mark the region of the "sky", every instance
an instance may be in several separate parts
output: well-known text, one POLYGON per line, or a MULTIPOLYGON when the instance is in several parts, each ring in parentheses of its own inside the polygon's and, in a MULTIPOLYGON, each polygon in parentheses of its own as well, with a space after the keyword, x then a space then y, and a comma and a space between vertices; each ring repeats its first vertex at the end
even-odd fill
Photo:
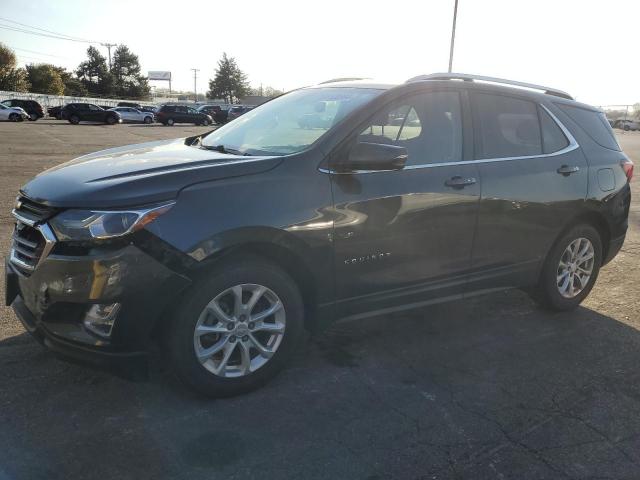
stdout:
MULTIPOLYGON (((203 94, 223 52, 235 58, 254 87, 265 86, 288 90, 338 77, 364 77, 397 83, 419 74, 447 71, 454 0, 383 1, 333 0, 318 1, 256 0, 229 1, 217 0, 136 0, 0 0, 0 26, 21 27, 10 21, 89 40, 126 44, 140 59, 143 70, 171 70, 174 89, 193 91, 193 68, 199 68, 197 90, 203 94)), ((632 104, 640 101, 640 65, 635 30, 640 13, 640 1, 560 0, 459 0, 459 5, 453 71, 513 79, 563 89, 581 101, 594 105, 632 104)), ((73 70, 84 58, 88 44, 42 37, 0 28, 0 41, 15 49, 20 64, 50 62, 73 70)), ((160 88, 167 83, 150 82, 160 88)), ((106 57, 107 49, 99 47, 106 57)))

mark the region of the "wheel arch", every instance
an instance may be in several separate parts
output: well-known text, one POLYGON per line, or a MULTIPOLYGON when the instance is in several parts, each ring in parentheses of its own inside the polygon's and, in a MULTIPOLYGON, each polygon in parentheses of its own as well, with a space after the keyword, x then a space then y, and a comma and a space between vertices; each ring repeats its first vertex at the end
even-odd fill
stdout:
POLYGON ((607 253, 609 249, 611 238, 611 229, 603 214, 595 210, 589 210, 580 213, 567 222, 563 229, 558 233, 552 244, 551 244, 545 257, 545 263, 548 256, 561 238, 572 228, 581 224, 586 224, 591 226, 596 229, 600 236, 602 247, 602 257, 603 259, 607 258, 607 253))
POLYGON ((305 321, 307 328, 313 323, 313 319, 318 300, 317 283, 311 269, 300 254, 294 250, 281 244, 265 241, 252 241, 232 246, 222 251, 212 259, 208 260, 202 268, 207 270, 218 266, 223 262, 229 262, 249 256, 258 257, 276 265, 291 277, 298 287, 301 293, 306 312, 305 321))

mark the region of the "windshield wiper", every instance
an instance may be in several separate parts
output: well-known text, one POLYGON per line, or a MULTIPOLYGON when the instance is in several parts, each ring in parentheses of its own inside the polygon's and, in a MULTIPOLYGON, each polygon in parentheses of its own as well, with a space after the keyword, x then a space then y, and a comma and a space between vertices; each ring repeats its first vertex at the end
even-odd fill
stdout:
POLYGON ((251 154, 235 149, 225 147, 224 145, 217 145, 213 146, 205 145, 200 145, 201 149, 217 151, 224 154, 228 154, 246 156, 251 156, 251 154))

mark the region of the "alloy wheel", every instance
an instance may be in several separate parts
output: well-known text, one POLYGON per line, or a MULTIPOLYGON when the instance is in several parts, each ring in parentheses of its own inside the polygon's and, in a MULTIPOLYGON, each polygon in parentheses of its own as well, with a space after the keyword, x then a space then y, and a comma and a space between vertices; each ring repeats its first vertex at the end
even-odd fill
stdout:
POLYGON ((570 243, 562 254, 557 270, 557 287, 560 294, 566 298, 573 298, 580 294, 587 286, 592 275, 594 267, 595 255, 593 244, 586 238, 578 238, 570 243))
POLYGON ((193 337, 195 354, 200 363, 210 372, 219 377, 240 377, 250 374, 266 364, 273 356, 282 342, 285 333, 286 321, 285 309, 281 300, 273 291, 264 286, 256 284, 240 284, 227 289, 210 301, 201 313, 196 324, 193 337))

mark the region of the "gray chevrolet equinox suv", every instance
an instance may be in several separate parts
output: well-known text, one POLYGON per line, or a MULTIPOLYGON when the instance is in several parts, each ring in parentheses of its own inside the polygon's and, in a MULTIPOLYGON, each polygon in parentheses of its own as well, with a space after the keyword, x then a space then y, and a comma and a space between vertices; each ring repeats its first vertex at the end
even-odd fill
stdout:
POLYGON ((21 188, 13 213, 17 223, 6 268, 7 300, 29 331, 48 348, 77 360, 115 365, 126 372, 143 364, 155 344, 182 382, 211 396, 233 395, 260 386, 288 363, 304 329, 315 329, 333 320, 383 314, 512 287, 526 288, 542 306, 560 311, 575 308, 592 290, 600 269, 618 253, 626 235, 633 165, 620 148, 603 113, 555 89, 497 79, 448 74, 419 76, 397 86, 354 81, 334 82, 297 90, 270 101, 209 134, 103 150, 71 161, 38 175, 21 188))

